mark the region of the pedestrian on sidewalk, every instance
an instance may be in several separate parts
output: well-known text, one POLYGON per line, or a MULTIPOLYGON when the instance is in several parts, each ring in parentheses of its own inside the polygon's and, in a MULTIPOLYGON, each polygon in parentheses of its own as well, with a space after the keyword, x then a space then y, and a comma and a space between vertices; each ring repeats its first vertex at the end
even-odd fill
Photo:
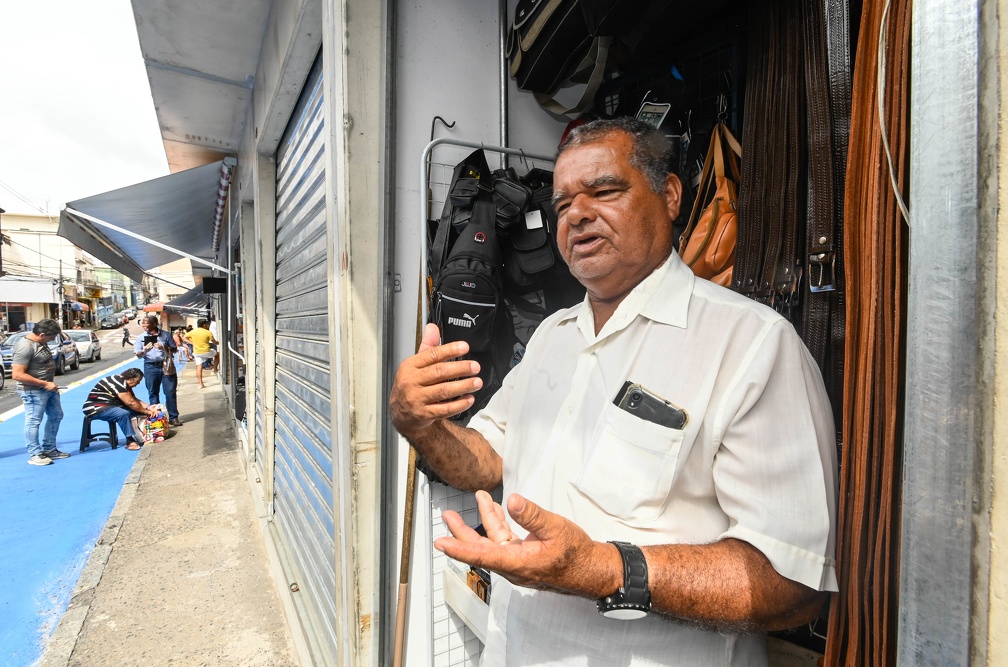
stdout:
POLYGON ((193 345, 194 357, 199 362, 196 368, 197 377, 200 388, 206 388, 203 379, 203 362, 209 360, 213 360, 217 357, 218 352, 210 346, 219 343, 209 329, 209 320, 202 318, 198 320, 196 328, 185 335, 184 339, 193 345))
POLYGON ((12 378, 16 383, 16 389, 25 407, 25 425, 24 432, 26 448, 29 455, 28 464, 40 466, 48 465, 54 460, 68 458, 70 454, 59 451, 56 446, 56 438, 63 415, 58 384, 54 382, 55 364, 48 342, 57 338, 61 332, 59 324, 54 319, 42 319, 35 323, 33 329, 15 344, 12 354, 12 378), (44 415, 46 422, 41 443, 38 436, 44 415))
POLYGON ((169 425, 178 427, 182 425, 177 408, 177 375, 165 375, 162 366, 167 355, 172 355, 177 351, 171 335, 168 331, 160 329, 157 315, 148 315, 144 320, 145 335, 137 337, 135 345, 135 355, 144 360, 144 376, 149 395, 149 404, 161 404, 160 391, 163 386, 165 393, 165 405, 169 418, 169 425))
POLYGON ((177 350, 177 363, 182 364, 187 358, 188 351, 182 337, 184 333, 184 329, 181 326, 173 330, 172 336, 177 350))
POLYGON ((185 335, 193 330, 193 325, 186 325, 185 329, 182 333, 183 337, 186 347, 188 355, 188 361, 194 361, 193 350, 193 344, 185 339, 185 335))
POLYGON ((122 328, 123 336, 122 343, 121 347, 124 347, 128 344, 132 345, 133 344, 129 339, 129 332, 128 323, 124 323, 122 328))
MULTIPOLYGON (((215 341, 219 341, 218 324, 216 319, 211 315, 209 319, 209 329, 215 341)), ((217 374, 219 370, 220 358, 220 354, 218 353, 212 358, 212 363, 204 362, 203 367, 206 368, 212 368, 213 373, 217 374)), ((212 342, 211 347, 214 351, 218 351, 218 346, 219 342, 212 342)))
POLYGON ((125 449, 132 451, 139 450, 143 445, 136 440, 131 418, 140 415, 147 416, 157 414, 158 406, 145 404, 136 397, 133 390, 145 376, 138 368, 128 368, 123 373, 110 375, 100 380, 91 390, 83 406, 83 413, 91 418, 117 424, 125 437, 125 449))

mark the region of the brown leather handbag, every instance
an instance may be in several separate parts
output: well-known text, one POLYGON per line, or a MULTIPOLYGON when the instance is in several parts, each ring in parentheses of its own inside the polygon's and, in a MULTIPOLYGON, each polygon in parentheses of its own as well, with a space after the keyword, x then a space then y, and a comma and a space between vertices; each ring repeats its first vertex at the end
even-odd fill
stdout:
POLYGON ((740 180, 739 161, 741 157, 741 146, 724 123, 720 121, 714 128, 702 172, 699 186, 687 227, 680 239, 679 254, 697 276, 724 286, 731 285, 737 232, 737 211, 738 207, 737 184, 740 180))

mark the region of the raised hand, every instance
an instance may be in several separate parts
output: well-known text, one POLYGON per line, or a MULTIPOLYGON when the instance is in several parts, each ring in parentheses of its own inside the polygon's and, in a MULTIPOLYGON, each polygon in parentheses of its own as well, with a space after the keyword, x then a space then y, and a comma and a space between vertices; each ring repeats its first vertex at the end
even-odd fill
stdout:
POLYGON ((438 538, 433 545, 450 557, 469 564, 492 570, 517 585, 596 598, 611 586, 614 591, 620 580, 611 578, 612 567, 619 564, 619 555, 610 544, 594 542, 579 526, 559 515, 547 511, 516 493, 507 498, 508 515, 529 533, 524 539, 518 537, 508 524, 503 508, 492 500, 486 491, 476 491, 476 500, 487 537, 483 537, 467 525, 455 511, 445 511, 443 517, 453 537, 438 538))
POLYGON ((400 365, 390 394, 389 405, 393 423, 399 432, 410 438, 423 432, 437 420, 451 417, 468 409, 475 402, 472 393, 482 387, 482 381, 476 376, 479 372, 479 363, 469 360, 453 360, 468 352, 468 344, 461 341, 440 345, 440 334, 436 325, 429 324, 425 327, 419 351, 400 365))

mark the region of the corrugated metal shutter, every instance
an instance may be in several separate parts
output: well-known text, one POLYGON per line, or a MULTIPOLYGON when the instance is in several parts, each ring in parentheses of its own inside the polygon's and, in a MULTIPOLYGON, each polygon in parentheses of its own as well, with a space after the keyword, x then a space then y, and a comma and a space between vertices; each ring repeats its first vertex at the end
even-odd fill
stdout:
POLYGON ((325 184, 325 145, 321 57, 313 67, 277 151, 276 216, 276 371, 274 508, 277 523, 300 572, 299 591, 308 598, 322 642, 335 656, 336 640, 335 571, 330 393, 325 184))
POLYGON ((258 331, 256 335, 255 358, 255 376, 256 380, 254 393, 255 407, 254 433, 255 451, 255 459, 256 469, 261 479, 264 475, 265 449, 264 443, 263 424, 265 417, 265 403, 263 393, 264 368, 261 349, 263 342, 258 331))

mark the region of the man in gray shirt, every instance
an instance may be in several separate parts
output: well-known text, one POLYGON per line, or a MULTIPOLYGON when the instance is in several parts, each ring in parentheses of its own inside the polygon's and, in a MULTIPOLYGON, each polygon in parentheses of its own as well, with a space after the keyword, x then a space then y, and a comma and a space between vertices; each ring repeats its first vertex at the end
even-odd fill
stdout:
POLYGON ((12 355, 12 378, 16 383, 16 389, 25 406, 25 442, 29 455, 28 464, 33 465, 49 465, 54 460, 71 456, 56 449, 56 436, 63 416, 58 385, 54 382, 55 364, 47 343, 60 335, 62 329, 54 319, 42 319, 35 324, 31 332, 16 343, 12 355), (43 417, 47 419, 41 443, 38 437, 43 417))

